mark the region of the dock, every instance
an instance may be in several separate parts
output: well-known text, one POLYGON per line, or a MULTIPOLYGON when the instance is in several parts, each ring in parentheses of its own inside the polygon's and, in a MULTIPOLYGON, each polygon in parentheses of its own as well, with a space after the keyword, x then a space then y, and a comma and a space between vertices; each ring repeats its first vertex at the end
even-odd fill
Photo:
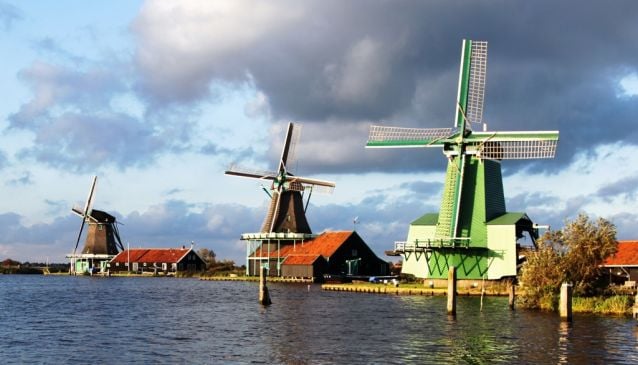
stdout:
MULTIPOLYGON (((255 282, 259 282, 259 276, 208 276, 202 276, 199 280, 210 281, 238 281, 255 282)), ((268 282, 273 283, 289 283, 312 284, 314 280, 307 278, 292 278, 272 277, 268 277, 268 282)))
MULTIPOLYGON (((349 292, 394 295, 406 295, 429 296, 443 296, 447 295, 447 288, 409 287, 397 287, 389 285, 377 284, 322 284, 321 288, 326 291, 349 292)), ((481 296, 481 288, 459 288, 456 295, 463 296, 481 296)), ((497 289, 485 290, 485 296, 509 296, 508 290, 497 289)))

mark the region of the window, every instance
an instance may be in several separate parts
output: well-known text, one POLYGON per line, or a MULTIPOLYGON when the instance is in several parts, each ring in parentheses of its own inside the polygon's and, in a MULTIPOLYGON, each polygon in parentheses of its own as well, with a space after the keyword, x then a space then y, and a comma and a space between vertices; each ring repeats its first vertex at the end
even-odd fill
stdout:
POLYGON ((352 249, 352 256, 355 257, 356 257, 358 253, 356 249, 352 249))
POLYGON ((98 230, 101 230, 99 231, 103 230, 103 225, 102 224, 98 224, 98 230))

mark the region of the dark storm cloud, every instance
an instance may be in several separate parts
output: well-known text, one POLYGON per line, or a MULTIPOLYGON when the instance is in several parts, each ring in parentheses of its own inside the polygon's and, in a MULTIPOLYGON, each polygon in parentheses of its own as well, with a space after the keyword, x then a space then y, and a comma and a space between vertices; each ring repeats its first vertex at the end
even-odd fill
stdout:
MULTIPOLYGON (((556 160, 533 162, 535 167, 546 169, 567 163, 578 153, 589 150, 597 144, 620 140, 629 143, 636 139, 636 129, 627 126, 638 111, 638 103, 616 97, 619 78, 636 68, 638 61, 638 4, 631 1, 585 4, 579 1, 554 2, 496 1, 485 3, 469 1, 428 2, 416 1, 335 1, 258 3, 254 8, 241 1, 216 9, 172 3, 148 1, 133 27, 140 40, 136 60, 143 76, 141 86, 153 99, 160 101, 196 100, 207 96, 210 82, 244 82, 248 77, 268 99, 273 117, 313 123, 332 121, 343 143, 335 149, 334 133, 316 136, 315 143, 328 145, 334 156, 316 155, 307 162, 325 172, 351 171, 353 166, 366 171, 411 171, 437 166, 440 155, 433 151, 363 151, 366 135, 360 126, 384 120, 386 124, 420 127, 448 127, 453 117, 461 38, 469 38, 490 41, 485 117, 491 130, 561 130, 561 139, 556 160)), ((511 162, 509 172, 530 164, 511 162)))
POLYGON ((413 182, 401 183, 400 188, 406 189, 411 192, 418 196, 430 196, 434 195, 438 196, 441 194, 443 187, 443 183, 438 182, 415 181, 417 182, 413 182))
POLYGON ((613 182, 606 185, 602 187, 597 191, 596 195, 608 202, 610 202, 616 197, 620 197, 628 201, 632 201, 636 199, 636 194, 638 191, 638 175, 634 175, 613 182))
POLYGON ((23 15, 21 11, 16 7, 10 4, 4 2, 0 2, 0 29, 5 31, 9 31, 12 27, 15 22, 23 19, 23 15))

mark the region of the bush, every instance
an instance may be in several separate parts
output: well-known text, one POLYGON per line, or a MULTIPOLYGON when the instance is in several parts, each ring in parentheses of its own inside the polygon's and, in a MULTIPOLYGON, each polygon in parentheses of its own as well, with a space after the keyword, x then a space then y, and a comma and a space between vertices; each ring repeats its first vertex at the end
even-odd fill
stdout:
POLYGON ((537 250, 531 253, 522 269, 521 282, 524 287, 524 297, 521 304, 531 308, 556 308, 555 300, 563 282, 571 282, 574 286, 574 295, 587 296, 602 292, 604 282, 599 280, 602 272, 600 266, 605 258, 616 252, 617 246, 615 225, 600 217, 596 222, 591 222, 586 214, 580 214, 574 221, 566 223, 565 227, 558 231, 549 231, 537 242, 537 250))

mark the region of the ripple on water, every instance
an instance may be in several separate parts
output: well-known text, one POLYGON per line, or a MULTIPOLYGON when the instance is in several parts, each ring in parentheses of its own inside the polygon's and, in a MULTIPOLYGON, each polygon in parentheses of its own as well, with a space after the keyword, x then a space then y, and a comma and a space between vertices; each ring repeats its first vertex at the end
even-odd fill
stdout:
POLYGON ((486 298, 481 312, 479 298, 459 297, 457 318, 445 315, 446 298, 442 297, 413 297, 320 291, 317 285, 308 292, 306 285, 269 285, 274 304, 266 309, 257 304, 257 283, 200 281, 187 279, 58 277, 4 275, 0 280, 0 322, 7 336, 0 343, 0 355, 14 363, 160 363, 305 364, 381 363, 386 364, 507 363, 637 363, 638 333, 635 322, 626 318, 575 315, 573 325, 567 326, 554 314, 507 309, 507 298, 486 298))

